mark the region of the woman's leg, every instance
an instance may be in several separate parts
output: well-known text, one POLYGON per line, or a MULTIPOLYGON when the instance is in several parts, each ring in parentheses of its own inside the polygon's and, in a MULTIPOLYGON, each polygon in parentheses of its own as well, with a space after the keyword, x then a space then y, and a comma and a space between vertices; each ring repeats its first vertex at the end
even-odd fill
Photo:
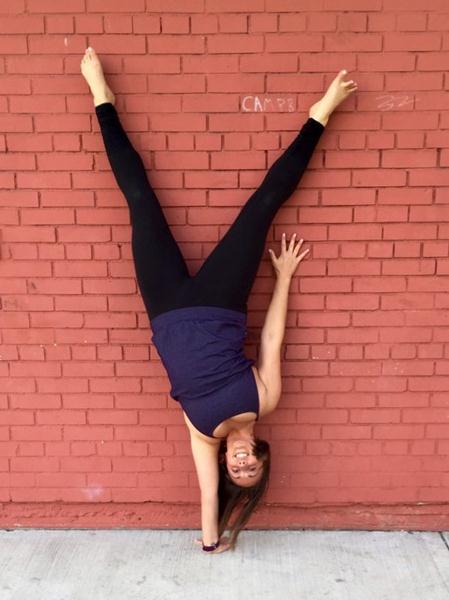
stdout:
POLYGON ((310 108, 309 117, 294 140, 270 168, 260 186, 250 197, 225 235, 206 260, 201 268, 193 279, 200 290, 202 303, 223 306, 244 312, 247 308, 247 302, 263 254, 267 232, 278 210, 294 191, 307 166, 331 113, 357 87, 352 81, 344 82, 343 78, 347 71, 341 71, 333 81, 322 99, 310 108))
POLYGON ((128 203, 132 228, 132 249, 137 279, 140 291, 150 319, 170 307, 173 296, 181 284, 190 277, 184 258, 171 232, 158 200, 147 178, 146 171, 141 158, 133 147, 120 122, 115 107, 110 103, 104 103, 95 107, 96 113, 110 164, 116 180, 128 203))
POLYGON ((110 164, 117 182, 127 201, 130 211, 132 230, 132 248, 138 284, 150 319, 156 315, 169 309, 174 298, 179 297, 178 290, 182 284, 189 282, 190 278, 186 264, 178 246, 172 235, 157 198, 147 178, 146 171, 141 158, 132 145, 121 124, 114 105, 115 98, 105 79, 101 63, 96 53, 92 48, 88 48, 81 62, 81 71, 91 89, 96 113, 110 164))
POLYGON ((197 284, 202 290, 203 302, 207 301, 213 305, 217 303, 246 313, 246 304, 263 254, 267 233, 277 212, 283 203, 291 196, 303 174, 324 128, 319 122, 309 118, 293 141, 280 157, 273 163, 259 187, 250 197, 227 232, 206 260, 194 278, 197 284))

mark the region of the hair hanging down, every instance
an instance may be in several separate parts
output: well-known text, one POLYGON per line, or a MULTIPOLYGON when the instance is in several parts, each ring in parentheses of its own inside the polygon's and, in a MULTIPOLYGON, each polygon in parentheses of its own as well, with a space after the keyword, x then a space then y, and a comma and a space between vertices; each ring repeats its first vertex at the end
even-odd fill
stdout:
POLYGON ((218 491, 219 501, 218 534, 220 538, 227 528, 230 533, 230 546, 233 551, 238 536, 268 488, 271 460, 269 443, 256 437, 254 448, 255 456, 263 461, 263 474, 257 483, 250 487, 239 486, 232 480, 227 470, 226 459, 225 455, 227 448, 226 440, 222 440, 219 449, 218 459, 219 463, 219 487, 218 491), (235 508, 240 508, 233 523, 228 525, 235 508))

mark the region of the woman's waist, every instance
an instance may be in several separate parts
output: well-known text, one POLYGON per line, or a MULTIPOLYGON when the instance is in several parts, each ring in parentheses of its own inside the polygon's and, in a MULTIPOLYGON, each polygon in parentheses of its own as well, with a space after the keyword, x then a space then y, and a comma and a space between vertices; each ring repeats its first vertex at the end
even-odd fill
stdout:
POLYGON ((254 363, 254 360, 248 358, 243 355, 239 361, 234 363, 226 368, 208 368, 207 364, 198 365, 198 369, 177 369, 167 368, 167 372, 172 386, 171 395, 177 399, 193 399, 205 397, 227 387, 230 387, 250 369, 254 363))

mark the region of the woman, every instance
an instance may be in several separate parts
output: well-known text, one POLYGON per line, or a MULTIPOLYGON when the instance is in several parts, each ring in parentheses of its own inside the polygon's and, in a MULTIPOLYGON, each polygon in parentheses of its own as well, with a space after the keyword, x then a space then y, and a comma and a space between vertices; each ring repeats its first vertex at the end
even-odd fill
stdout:
POLYGON ((98 56, 92 48, 88 48, 81 62, 81 70, 91 90, 96 114, 114 176, 128 203, 132 229, 132 250, 138 284, 150 321, 153 334, 152 338, 171 381, 171 396, 181 404, 185 422, 189 430, 193 456, 201 492, 202 540, 196 540, 208 552, 218 553, 234 547, 238 535, 267 488, 270 465, 270 444, 254 436, 254 422, 273 411, 279 402, 281 391, 280 351, 284 333, 290 281, 299 263, 309 250, 299 253, 303 240, 297 242, 294 234, 288 245, 284 234, 279 258, 269 249, 277 280, 262 331, 258 366, 244 355, 247 301, 262 257, 267 233, 278 210, 294 191, 333 110, 358 87, 353 81, 343 81, 346 71, 341 71, 334 79, 322 99, 310 107, 308 119, 295 139, 270 168, 260 186, 250 197, 229 229, 194 277, 190 277, 183 257, 171 233, 156 196, 149 182, 141 159, 124 132, 114 106, 115 97, 106 82, 98 56), (232 525, 230 538, 220 538, 237 506, 242 509, 232 525))

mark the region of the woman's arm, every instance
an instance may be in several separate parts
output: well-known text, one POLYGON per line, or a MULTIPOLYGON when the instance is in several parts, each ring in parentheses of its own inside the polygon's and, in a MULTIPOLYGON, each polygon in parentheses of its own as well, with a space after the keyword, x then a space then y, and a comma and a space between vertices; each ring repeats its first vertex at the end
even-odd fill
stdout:
POLYGON ((288 299, 291 276, 286 274, 277 277, 272 297, 265 319, 261 334, 261 341, 272 344, 281 345, 284 337, 285 330, 288 299))
POLYGON ((190 431, 191 441, 191 447, 201 494, 201 514, 202 538, 205 545, 210 545, 216 542, 218 538, 218 485, 219 481, 218 454, 219 444, 215 442, 209 442, 205 440, 198 435, 190 431))
POLYGON ((298 256, 298 251, 302 244, 302 239, 295 247, 294 242, 296 234, 294 234, 287 250, 285 234, 282 235, 282 251, 280 256, 276 257, 273 252, 269 250, 277 278, 271 302, 267 312, 261 335, 261 342, 258 368, 259 374, 267 389, 266 406, 263 414, 271 412, 278 404, 281 393, 281 349, 285 331, 289 289, 292 277, 299 263, 307 253, 308 249, 298 256))

